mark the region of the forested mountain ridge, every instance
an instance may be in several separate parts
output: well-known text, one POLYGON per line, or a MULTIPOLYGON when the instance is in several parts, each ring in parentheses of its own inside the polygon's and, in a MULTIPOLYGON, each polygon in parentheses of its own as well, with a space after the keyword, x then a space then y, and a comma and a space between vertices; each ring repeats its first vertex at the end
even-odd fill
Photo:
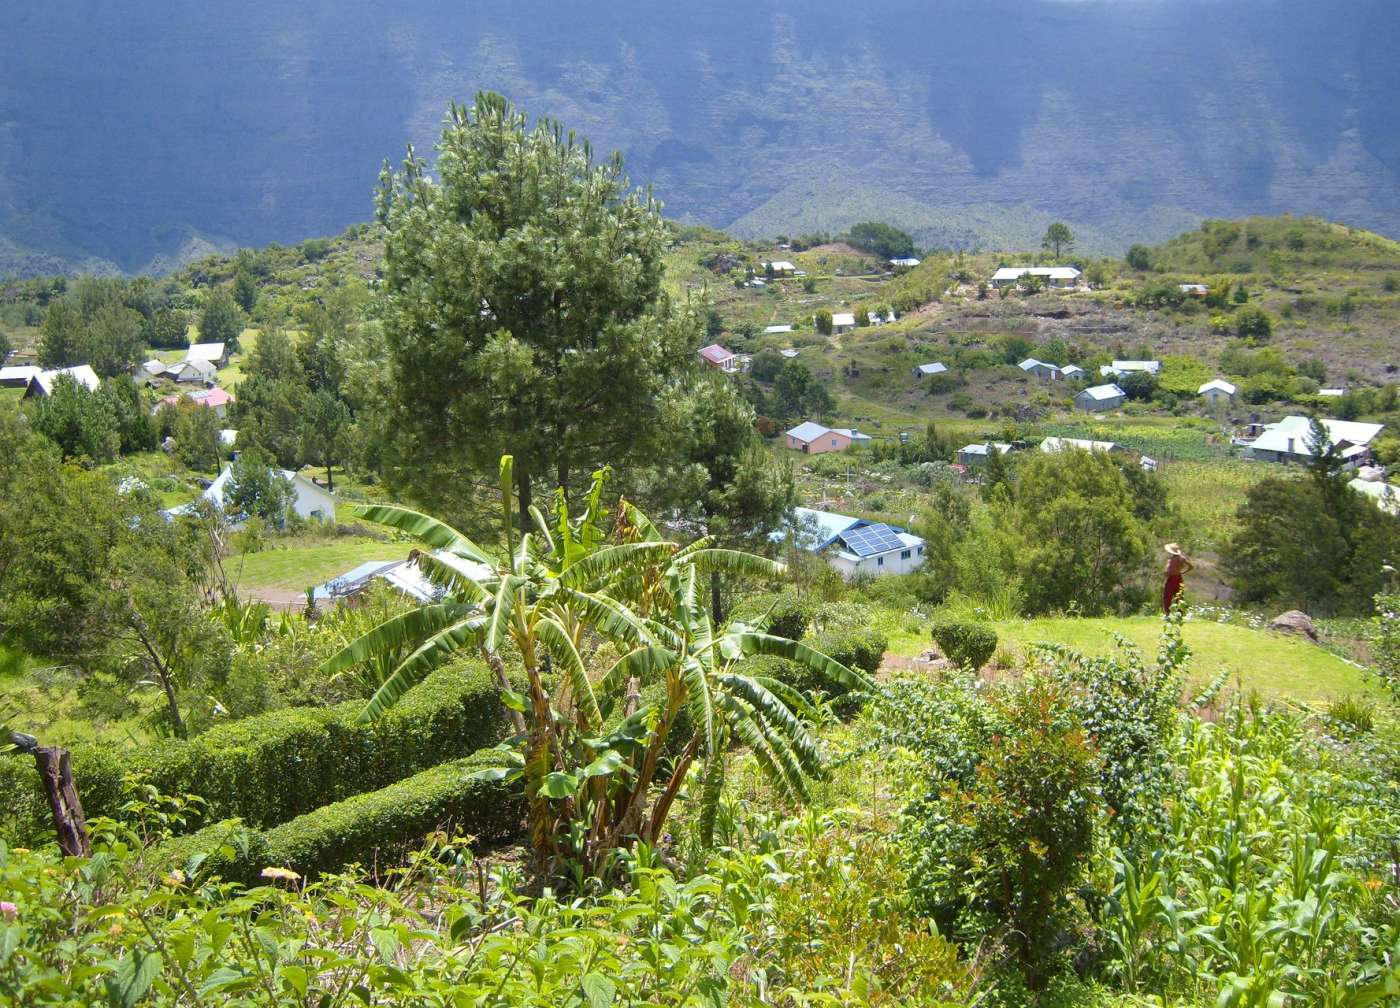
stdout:
POLYGON ((600 149, 623 149, 633 179, 653 184, 671 216, 755 235, 843 226, 872 216, 902 225, 924 244, 968 248, 1031 246, 1051 217, 1069 221, 1088 252, 1120 251, 1133 241, 1160 241, 1209 217, 1275 212, 1316 213, 1392 235, 1400 233, 1400 114, 1391 98, 1399 81, 1400 12, 1380 0, 1352 0, 1324 7, 1299 0, 1092 2, 1009 0, 974 5, 902 1, 873 6, 785 0, 676 9, 637 4, 476 6, 419 3, 407 8, 325 2, 171 11, 149 0, 115 9, 74 2, 13 12, 0 80, 0 274, 168 268, 213 246, 290 241, 366 219, 377 166, 409 137, 428 147, 447 101, 487 87, 584 131, 600 149))

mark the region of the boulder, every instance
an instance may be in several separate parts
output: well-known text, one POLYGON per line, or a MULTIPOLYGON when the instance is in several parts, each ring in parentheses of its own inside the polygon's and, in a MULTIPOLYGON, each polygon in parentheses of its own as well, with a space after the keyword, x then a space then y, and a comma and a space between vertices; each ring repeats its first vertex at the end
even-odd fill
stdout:
POLYGON ((1297 610, 1291 610, 1275 617, 1269 624, 1269 628, 1274 631, 1306 637, 1315 643, 1320 639, 1317 630, 1309 616, 1304 612, 1297 610))

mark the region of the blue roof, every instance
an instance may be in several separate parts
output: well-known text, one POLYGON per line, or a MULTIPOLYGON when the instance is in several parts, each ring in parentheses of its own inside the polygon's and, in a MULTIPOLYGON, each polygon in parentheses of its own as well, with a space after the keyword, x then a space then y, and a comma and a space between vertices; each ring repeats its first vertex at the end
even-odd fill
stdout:
MULTIPOLYGON (((801 546, 813 552, 821 550, 837 539, 841 533, 866 523, 862 520, 849 516, 803 507, 795 507, 789 517, 789 526, 795 529, 802 541, 801 546)), ((773 539, 780 541, 787 535, 785 531, 774 532, 773 539)))
POLYGON ((905 548, 905 545, 894 529, 884 523, 875 523, 847 530, 838 537, 852 553, 862 558, 905 548))

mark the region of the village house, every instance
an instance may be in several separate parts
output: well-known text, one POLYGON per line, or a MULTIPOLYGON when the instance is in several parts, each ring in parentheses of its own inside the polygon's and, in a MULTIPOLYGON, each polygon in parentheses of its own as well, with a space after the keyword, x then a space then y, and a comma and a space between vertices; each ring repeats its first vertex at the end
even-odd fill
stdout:
POLYGON ((786 348, 779 351, 781 356, 787 359, 793 359, 799 356, 800 352, 799 350, 791 348, 786 348))
POLYGON ((1092 412, 1102 412, 1120 408, 1126 400, 1126 393, 1117 384, 1105 384, 1084 389, 1075 395, 1074 404, 1077 409, 1092 412))
POLYGON ((1045 453, 1058 453, 1071 450, 1112 453, 1122 451, 1121 446, 1114 442, 1051 436, 1044 438, 1040 445, 1040 450, 1045 453))
POLYGON ((211 383, 217 378, 217 367, 212 361, 202 358, 187 358, 165 368, 162 374, 177 383, 211 383))
MULTIPOLYGON (((820 556, 846 579, 851 579, 911 573, 925 563, 925 541, 901 528, 810 508, 796 507, 789 522, 798 546, 820 556)), ((785 537, 785 532, 777 532, 773 538, 780 540, 785 537)))
POLYGON ((27 387, 31 379, 43 371, 39 367, 31 365, 15 365, 11 366, 0 367, 0 387, 11 387, 20 388, 27 387))
POLYGON ((1066 380, 1082 380, 1085 376, 1085 372, 1083 368, 1074 364, 1069 364, 1059 368, 1061 377, 1066 380))
POLYGON ((788 277, 795 276, 798 271, 796 266, 792 262, 783 260, 762 263, 762 269, 765 274, 775 277, 788 277))
POLYGON ((948 372, 948 368, 940 362, 933 362, 918 365, 913 368, 913 376, 917 379, 948 372))
POLYGON ((188 348, 185 356, 185 360, 198 360, 210 362, 216 369, 225 366, 228 362, 227 346, 224 342, 192 343, 188 348))
POLYGON ((920 265, 921 259, 914 257, 897 257, 888 260, 887 264, 893 269, 899 270, 904 269, 911 269, 920 265))
POLYGON ((1189 296, 1204 299, 1209 293, 1209 289, 1207 285, 1198 283, 1182 283, 1177 286, 1181 292, 1189 296))
POLYGON ((1233 403, 1238 388, 1233 384, 1222 379, 1216 379, 1201 385, 1197 393, 1212 406, 1229 405, 1233 403))
POLYGON ((700 349, 699 354, 706 363, 726 373, 733 373, 739 371, 741 366, 738 357, 731 351, 719 344, 712 344, 700 349))
POLYGON ((1160 361, 1152 360, 1115 360, 1110 364, 1100 366, 1101 377, 1121 377, 1134 373, 1146 373, 1154 376, 1160 374, 1161 366, 1160 361))
POLYGON ((763 331, 764 335, 782 334, 792 332, 794 327, 789 324, 777 324, 765 327, 763 331))
MULTIPOLYGON (((1245 446, 1245 456, 1252 459, 1282 463, 1306 463, 1314 457, 1310 419, 1303 416, 1288 416, 1276 423, 1267 425, 1253 441, 1245 446)), ((1343 462, 1342 469, 1353 469, 1365 463, 1370 458, 1370 446, 1385 425, 1322 418, 1320 422, 1343 462)))
POLYGON ((39 371, 30 377, 23 398, 27 399, 51 395, 55 384, 60 376, 67 375, 80 385, 92 392, 100 387, 100 379, 89 365, 84 364, 67 368, 39 371))
POLYGON ((1339 398, 1345 395, 1347 390, 1342 387, 1335 387, 1333 388, 1320 388, 1316 394, 1318 397, 1329 398, 1339 398))
POLYGON ((1011 443, 992 442, 990 443, 969 444, 960 449, 957 454, 957 460, 960 464, 971 467, 984 464, 993 452, 1002 455, 1010 453, 1014 447, 1011 443))
POLYGON ((1400 487, 1382 481, 1370 481, 1359 478, 1353 478, 1348 484, 1353 490, 1373 500, 1379 508, 1389 514, 1400 517, 1400 487))
MULTIPOLYGON (((336 500, 332 493, 301 474, 288 470, 269 470, 281 475, 290 483, 293 493, 290 507, 295 514, 304 520, 327 522, 335 520, 336 500)), ((225 463, 220 474, 203 493, 202 499, 210 504, 236 528, 245 520, 243 515, 227 515, 225 511, 225 496, 232 480, 232 465, 225 463)), ((162 512, 168 519, 176 516, 193 512, 194 504, 187 504, 162 512)))
POLYGON ((1023 266, 1011 266, 998 268, 989 280, 993 287, 1001 288, 1013 286, 1025 276, 1042 277, 1047 287, 1057 289, 1072 289, 1078 285, 1082 272, 1075 267, 1059 266, 1045 267, 1023 266))
MULTIPOLYGON (((213 409, 220 419, 226 417, 228 404, 234 401, 234 397, 228 392, 218 387, 191 391, 183 394, 183 398, 187 399, 195 405, 213 409)), ((157 405, 157 410, 163 405, 178 407, 182 398, 182 394, 176 393, 162 398, 157 405)))
MULTIPOLYGON (((383 583, 420 603, 438 602, 445 591, 428 577, 418 559, 419 553, 415 549, 407 559, 368 561, 312 589, 313 600, 316 604, 344 602, 352 602, 366 590, 377 583, 383 583)), ((436 550, 431 555, 433 560, 472 578, 484 579, 492 575, 490 565, 466 560, 445 550, 436 550)))
POLYGON ((1059 379, 1061 375, 1060 369, 1056 366, 1033 358, 1028 358, 1017 365, 1022 371, 1037 378, 1053 380, 1059 379))
POLYGON ((808 454, 817 454, 844 451, 853 444, 863 444, 871 441, 870 436, 861 433, 854 428, 829 428, 811 421, 806 421, 786 432, 786 443, 788 448, 808 454))
POLYGON ((832 330, 834 334, 839 334, 851 331, 855 328, 855 317, 854 313, 833 313, 832 318, 832 330))

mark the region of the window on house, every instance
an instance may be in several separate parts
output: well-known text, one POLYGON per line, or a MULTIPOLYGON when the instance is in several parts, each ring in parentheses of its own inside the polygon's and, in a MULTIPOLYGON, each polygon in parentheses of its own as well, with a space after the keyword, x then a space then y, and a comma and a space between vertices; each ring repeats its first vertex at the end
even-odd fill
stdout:
POLYGON ((831 446, 833 447, 837 447, 838 443, 837 439, 832 437, 831 442, 831 446))
POLYGON ((877 566, 883 566, 884 562, 884 557, 877 557, 877 566))
POLYGON ((911 555, 911 550, 903 550, 901 553, 901 559, 909 559, 911 555))

